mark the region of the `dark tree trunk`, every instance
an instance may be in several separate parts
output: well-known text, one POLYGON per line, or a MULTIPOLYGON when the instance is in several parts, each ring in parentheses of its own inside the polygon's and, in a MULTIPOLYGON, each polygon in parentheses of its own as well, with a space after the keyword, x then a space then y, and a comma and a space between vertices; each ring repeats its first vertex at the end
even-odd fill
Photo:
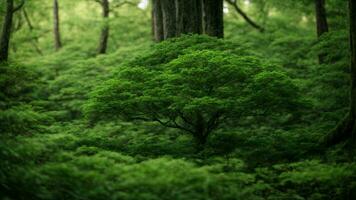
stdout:
POLYGON ((351 79, 350 102, 350 110, 348 114, 343 121, 341 121, 339 125, 325 138, 325 141, 328 146, 334 145, 346 140, 349 139, 353 140, 355 143, 356 135, 356 2, 353 0, 349 0, 350 34, 350 43, 351 59, 350 63, 351 69, 351 79))
POLYGON ((164 39, 163 19, 162 13, 161 0, 153 0, 152 3, 152 21, 154 40, 157 42, 163 41, 164 39))
POLYGON ((317 33, 318 37, 319 37, 323 34, 327 32, 328 32, 328 26, 326 13, 325 4, 325 0, 315 0, 316 17, 317 33))
POLYGON ((174 1, 170 0, 160 0, 161 4, 162 16, 163 25, 164 39, 168 39, 176 36, 177 34, 177 27, 176 10, 176 5, 174 1))
POLYGON ((58 0, 54 0, 53 4, 53 8, 54 26, 54 43, 55 49, 56 51, 60 49, 62 46, 60 34, 59 16, 59 11, 58 0))
POLYGON ((5 17, 3 23, 1 36, 0 41, 0 63, 8 60, 9 49, 9 45, 11 36, 11 31, 13 16, 13 9, 14 5, 13 0, 7 0, 6 3, 6 10, 5 17))
POLYGON ((109 9, 109 0, 102 0, 100 4, 101 4, 102 8, 102 15, 105 21, 101 31, 99 43, 97 51, 98 54, 105 54, 107 50, 107 47, 109 35, 109 25, 107 24, 107 20, 109 17, 110 10, 109 9))
POLYGON ((203 13, 204 19, 204 33, 210 36, 219 37, 217 38, 222 38, 224 37, 224 33, 223 12, 223 0, 203 0, 203 7, 204 15, 203 13))
POLYGON ((201 0, 177 0, 177 20, 178 36, 182 34, 187 34, 191 33, 196 34, 201 34, 202 32, 202 5, 201 0))
MULTIPOLYGON (((203 34, 204 31, 203 14, 204 16, 203 12, 204 14, 203 0, 196 0, 196 4, 197 16, 196 14, 197 20, 196 24, 198 27, 198 32, 199 34, 203 34)), ((220 0, 216 0, 218 1, 220 0)))
POLYGON ((179 36, 182 34, 201 34, 205 32, 209 35, 221 38, 223 37, 223 0, 153 0, 152 9, 152 24, 155 41, 161 41, 170 38, 179 36), (204 20, 206 24, 202 24, 204 20))
MULTIPOLYGON (((324 33, 328 32, 329 28, 328 27, 326 11, 325 6, 325 0, 315 0, 316 21, 317 35, 319 37, 321 37, 324 33)), ((322 54, 318 56, 319 58, 319 64, 324 63, 325 58, 326 54, 322 54)))
POLYGON ((351 95, 350 104, 350 120, 353 126, 351 133, 350 133, 352 138, 355 139, 356 133, 356 2, 353 0, 349 0, 349 5, 350 25, 350 41, 351 59, 350 63, 351 67, 351 95))
POLYGON ((208 134, 207 125, 205 121, 203 116, 199 113, 197 113, 196 116, 197 117, 196 119, 195 126, 194 135, 193 135, 195 139, 197 147, 198 152, 199 151, 203 150, 208 138, 209 132, 208 134))
POLYGON ((6 0, 6 4, 5 17, 4 17, 0 41, 0 63, 2 62, 6 62, 8 59, 9 52, 9 48, 11 37, 12 26, 13 16, 14 13, 21 9, 25 2, 25 0, 22 0, 20 4, 18 6, 14 7, 14 1, 12 0, 6 0))

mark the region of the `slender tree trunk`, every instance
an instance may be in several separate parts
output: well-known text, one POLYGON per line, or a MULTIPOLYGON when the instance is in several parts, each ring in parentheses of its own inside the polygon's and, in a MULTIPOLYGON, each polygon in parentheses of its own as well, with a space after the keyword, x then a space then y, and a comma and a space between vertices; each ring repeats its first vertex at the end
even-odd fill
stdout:
POLYGON ((353 124, 352 136, 355 140, 356 132, 356 2, 353 0, 349 0, 349 4, 350 22, 350 38, 351 58, 351 63, 350 61, 351 69, 351 94, 350 113, 350 118, 353 124))
POLYGON ((204 15, 203 13, 204 19, 204 33, 210 36, 214 36, 219 38, 223 38, 224 37, 224 33, 223 12, 223 0, 203 0, 203 7, 204 15))
MULTIPOLYGON (((198 32, 199 34, 203 34, 204 32, 204 26, 203 19, 204 21, 203 16, 204 16, 203 12, 204 14, 203 0, 196 0, 196 4, 197 16, 196 14, 197 20, 196 24, 198 27, 198 32)), ((216 0, 219 1, 221 0, 216 0)))
POLYGON ((354 143, 356 139, 356 2, 353 0, 349 0, 350 34, 350 44, 351 58, 350 62, 351 70, 351 79, 350 102, 350 110, 346 117, 340 123, 325 139, 326 144, 329 146, 337 144, 348 139, 352 139, 354 143))
POLYGON ((165 40, 176 36, 177 34, 177 29, 176 24, 177 26, 176 11, 176 5, 174 1, 170 0, 160 0, 161 4, 162 15, 163 25, 164 38, 165 40))
POLYGON ((110 10, 109 9, 109 0, 103 0, 101 1, 102 11, 102 15, 105 21, 104 23, 105 23, 102 28, 100 37, 99 44, 97 51, 98 54, 105 54, 107 50, 107 46, 109 35, 109 26, 107 20, 109 17, 110 10))
POLYGON ((153 0, 152 8, 153 22, 153 26, 154 38, 156 42, 159 42, 164 40, 164 36, 163 19, 162 8, 161 4, 161 0, 153 0))
POLYGON ((60 49, 62 46, 60 33, 59 16, 59 11, 58 0, 54 0, 53 3, 53 8, 54 26, 54 43, 55 49, 56 51, 60 49))
MULTIPOLYGON (((322 36, 324 33, 328 32, 329 28, 328 27, 326 11, 325 6, 325 0, 315 0, 315 6, 316 18, 316 22, 317 34, 318 38, 322 36)), ((324 63, 326 54, 321 54, 317 56, 319 57, 319 64, 324 63)))
POLYGON ((316 19, 317 31, 317 36, 319 37, 326 32, 328 32, 328 27, 326 11, 325 6, 325 0, 315 0, 316 19))
POLYGON ((177 23, 178 33, 177 35, 193 33, 194 34, 201 34, 202 32, 202 7, 201 0, 178 0, 177 3, 178 8, 177 9, 177 15, 178 19, 177 23))
POLYGON ((9 50, 9 46, 11 35, 11 31, 13 16, 13 11, 14 5, 13 0, 6 0, 6 10, 5 17, 3 21, 2 31, 0 41, 0 63, 2 62, 6 62, 8 59, 9 50))

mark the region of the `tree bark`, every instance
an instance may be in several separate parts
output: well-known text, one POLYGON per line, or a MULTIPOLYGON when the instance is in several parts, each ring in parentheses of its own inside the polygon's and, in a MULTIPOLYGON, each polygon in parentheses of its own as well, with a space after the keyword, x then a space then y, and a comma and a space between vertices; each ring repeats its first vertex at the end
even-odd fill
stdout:
POLYGON ((54 26, 54 42, 55 50, 58 51, 62 46, 60 33, 59 16, 59 11, 58 0, 54 0, 53 3, 53 8, 54 26))
POLYGON ((324 142, 329 146, 337 144, 349 139, 356 143, 356 136, 356 2, 353 0, 349 0, 349 4, 350 38, 350 44, 351 58, 350 62, 351 72, 351 79, 350 102, 350 109, 347 115, 339 124, 334 130, 325 137, 324 142))
MULTIPOLYGON (((316 19, 316 23, 317 35, 319 39, 324 33, 328 32, 329 28, 328 27, 326 11, 325 6, 325 0, 315 0, 315 7, 316 19)), ((326 54, 320 54, 319 56, 318 54, 319 62, 320 64, 324 63, 326 54)))
POLYGON ((13 9, 14 5, 13 0, 7 0, 6 3, 6 10, 5 17, 3 23, 1 36, 0 41, 0 63, 2 62, 6 62, 8 59, 9 49, 9 45, 11 36, 11 32, 13 16, 13 9))
POLYGON ((163 24, 163 28, 164 38, 165 40, 173 37, 177 36, 177 27, 176 10, 176 5, 174 1, 170 0, 160 0, 161 4, 162 18, 163 24))
POLYGON ((102 8, 102 15, 105 21, 101 31, 99 43, 97 51, 98 54, 105 54, 107 50, 107 46, 109 35, 109 25, 107 24, 107 20, 109 17, 110 10, 109 9, 109 0, 102 0, 100 4, 101 4, 102 8))
POLYGON ((154 39, 156 42, 160 42, 164 40, 164 36, 163 21, 162 9, 161 4, 161 0, 152 0, 152 23, 154 39))
POLYGON ((223 11, 223 0, 203 0, 203 4, 204 28, 204 33, 210 36, 218 37, 219 38, 223 38, 224 36, 224 32, 223 11))
POLYGON ((315 0, 316 19, 317 31, 317 36, 319 37, 326 32, 328 32, 328 26, 326 13, 325 4, 325 0, 315 0))
POLYGON ((223 31, 224 28, 223 23, 223 0, 153 0, 152 9, 152 24, 155 41, 161 41, 170 38, 179 36, 183 34, 200 34, 205 33, 211 36, 222 38, 224 34, 223 31))
POLYGON ((202 4, 201 0, 177 0, 177 25, 178 31, 177 36, 181 35, 182 34, 201 34, 202 32, 202 4))
POLYGON ((9 48, 11 37, 12 26, 13 20, 13 14, 19 10, 21 9, 25 2, 26 1, 22 0, 20 4, 18 6, 14 7, 14 1, 12 0, 6 0, 6 6, 5 15, 2 28, 0 42, 0 63, 2 62, 6 62, 8 59, 9 52, 9 48))
POLYGON ((194 132, 193 136, 194 136, 196 142, 197 148, 198 151, 202 151, 204 148, 208 138, 209 134, 209 133, 207 129, 207 125, 203 117, 200 113, 197 113, 196 116, 195 126, 194 129, 195 129, 194 132))

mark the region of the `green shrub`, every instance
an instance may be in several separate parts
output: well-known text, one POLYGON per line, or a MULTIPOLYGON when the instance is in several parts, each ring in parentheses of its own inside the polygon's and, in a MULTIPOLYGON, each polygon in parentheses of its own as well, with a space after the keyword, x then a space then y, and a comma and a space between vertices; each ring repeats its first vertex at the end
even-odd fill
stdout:
POLYGON ((140 120, 157 122, 164 126, 179 129, 193 135, 199 145, 204 145, 210 133, 221 126, 227 120, 239 121, 242 117, 261 115, 269 115, 279 113, 288 113, 301 107, 302 103, 298 89, 289 77, 275 67, 265 64, 257 58, 252 56, 236 56, 228 52, 208 50, 186 50, 181 56, 175 45, 190 44, 191 40, 211 41, 211 45, 221 44, 219 40, 202 36, 192 36, 186 38, 175 40, 165 43, 167 57, 156 56, 156 51, 161 52, 162 44, 155 47, 149 59, 135 61, 131 63, 140 65, 128 65, 121 68, 117 78, 108 81, 94 91, 91 98, 86 107, 88 117, 92 123, 104 119, 114 120, 118 118, 129 121, 140 120))

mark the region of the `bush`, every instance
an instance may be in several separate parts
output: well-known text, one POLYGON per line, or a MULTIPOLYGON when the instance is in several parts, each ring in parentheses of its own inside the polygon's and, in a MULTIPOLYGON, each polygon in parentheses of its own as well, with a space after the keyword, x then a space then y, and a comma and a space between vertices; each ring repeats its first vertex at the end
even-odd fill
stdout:
POLYGON ((182 45, 194 40, 202 40, 211 45, 223 46, 219 40, 202 36, 193 36, 164 43, 167 57, 156 56, 156 51, 160 52, 162 45, 155 46, 150 58, 144 57, 145 61, 139 59, 121 68, 117 78, 108 81, 94 91, 86 107, 86 112, 91 122, 106 119, 112 120, 118 118, 129 121, 140 120, 157 122, 164 126, 179 129, 193 135, 199 145, 204 145, 210 133, 221 126, 227 120, 239 121, 242 117, 286 113, 297 110, 303 105, 297 88, 289 77, 276 67, 264 63, 256 57, 244 55, 236 56, 223 50, 194 50, 187 48, 186 51, 177 52, 177 43, 182 45))

